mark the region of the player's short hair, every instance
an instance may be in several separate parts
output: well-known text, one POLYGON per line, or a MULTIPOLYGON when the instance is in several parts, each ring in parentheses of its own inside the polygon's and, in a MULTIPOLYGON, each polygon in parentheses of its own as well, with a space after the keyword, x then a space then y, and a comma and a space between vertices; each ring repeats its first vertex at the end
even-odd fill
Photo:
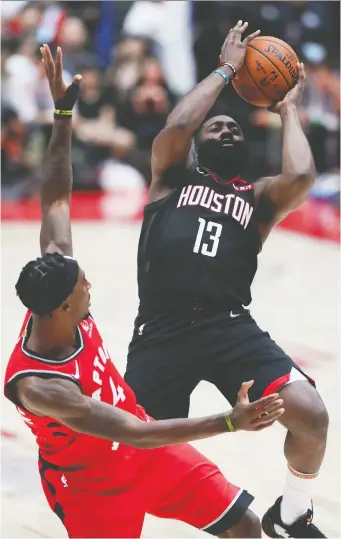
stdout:
POLYGON ((22 270, 16 285, 16 291, 19 298, 24 305, 33 313, 42 316, 47 315, 60 306, 71 293, 78 279, 79 271, 78 263, 73 259, 69 257, 65 257, 58 253, 49 253, 27 263, 22 270))

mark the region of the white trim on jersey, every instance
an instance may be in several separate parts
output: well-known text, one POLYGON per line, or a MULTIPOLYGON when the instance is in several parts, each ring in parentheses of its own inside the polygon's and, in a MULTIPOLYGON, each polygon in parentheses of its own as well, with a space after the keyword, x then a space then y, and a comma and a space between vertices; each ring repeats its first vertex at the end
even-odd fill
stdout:
POLYGON ((22 338, 21 349, 24 354, 29 357, 44 363, 55 364, 62 364, 66 363, 75 358, 78 354, 82 352, 84 348, 84 342, 83 338, 82 333, 78 325, 77 324, 77 329, 79 334, 80 342, 80 347, 76 350, 68 357, 62 360, 54 360, 45 358, 34 354, 25 350, 24 346, 26 337, 26 333, 28 325, 32 317, 32 314, 28 320, 22 338))
POLYGON ((33 369, 29 369, 27 370, 19 371, 12 376, 6 383, 7 386, 10 382, 11 382, 18 377, 19 377, 24 374, 28 376, 30 375, 34 376, 38 374, 50 374, 59 377, 69 379, 78 384, 80 383, 77 380, 75 375, 68 374, 62 373, 58 371, 43 370, 33 369))
POLYGON ((231 502, 228 507, 224 510, 222 514, 210 523, 206 525, 204 525, 206 526, 200 529, 204 531, 208 528, 209 528, 214 525, 218 522, 227 514, 237 501, 241 495, 244 491, 243 489, 242 490, 241 488, 235 497, 231 502))

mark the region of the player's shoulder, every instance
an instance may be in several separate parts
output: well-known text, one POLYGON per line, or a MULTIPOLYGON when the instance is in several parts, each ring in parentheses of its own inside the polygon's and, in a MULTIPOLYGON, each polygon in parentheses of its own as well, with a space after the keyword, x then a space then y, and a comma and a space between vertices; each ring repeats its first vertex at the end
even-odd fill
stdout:
POLYGON ((5 387, 10 384, 19 380, 20 378, 30 376, 49 377, 53 376, 74 379, 77 372, 78 365, 75 364, 81 356, 86 359, 92 340, 96 341, 94 346, 100 338, 94 320, 90 314, 77 326, 76 335, 76 344, 74 350, 69 354, 63 358, 57 360, 47 356, 40 355, 30 349, 27 344, 33 321, 32 313, 28 311, 25 316, 19 335, 18 339, 12 351, 6 368, 4 381, 5 387))
POLYGON ((22 358, 22 346, 23 340, 24 340, 27 333, 27 329, 28 323, 31 317, 32 313, 28 310, 25 315, 24 320, 22 324, 16 341, 9 359, 7 370, 10 365, 21 360, 22 358))
POLYGON ((169 201, 185 186, 198 183, 198 170, 194 165, 180 164, 174 164, 162 173, 162 177, 153 180, 149 190, 148 198, 148 202, 144 209, 147 214, 151 210, 157 209, 161 206, 166 206, 169 201))

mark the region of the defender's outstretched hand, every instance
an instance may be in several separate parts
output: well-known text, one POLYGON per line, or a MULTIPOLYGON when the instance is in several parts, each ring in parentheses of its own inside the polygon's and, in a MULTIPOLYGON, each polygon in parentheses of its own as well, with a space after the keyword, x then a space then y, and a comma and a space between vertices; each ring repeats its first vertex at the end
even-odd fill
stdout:
POLYGON ((298 74, 298 81, 296 85, 287 93, 283 100, 278 103, 272 107, 268 108, 268 110, 275 113, 280 114, 283 109, 287 106, 291 104, 295 106, 299 103, 302 97, 305 86, 306 75, 304 65, 303 63, 297 62, 298 74))
POLYGON ((237 397, 237 402, 229 416, 233 427, 237 430, 258 431, 270 426, 284 413, 283 400, 279 398, 279 394, 275 393, 251 403, 249 402, 248 391, 255 381, 243 382, 237 397))
POLYGON ((73 108, 76 102, 79 90, 79 85, 83 77, 79 74, 74 77, 73 82, 70 86, 66 85, 63 79, 63 64, 62 51, 60 47, 57 48, 56 60, 54 60, 49 46, 45 44, 40 49, 47 78, 49 83, 51 94, 57 110, 62 112, 67 111, 72 111, 73 108))

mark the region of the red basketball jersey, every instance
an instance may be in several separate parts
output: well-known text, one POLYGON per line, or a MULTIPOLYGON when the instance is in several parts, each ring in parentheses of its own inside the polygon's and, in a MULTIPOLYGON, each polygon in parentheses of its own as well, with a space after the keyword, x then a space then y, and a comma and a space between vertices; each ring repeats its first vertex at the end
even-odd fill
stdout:
POLYGON ((19 339, 11 355, 5 374, 5 395, 15 404, 24 421, 35 436, 41 457, 60 469, 91 471, 93 476, 99 479, 105 475, 113 477, 111 472, 122 472, 121 466, 135 454, 137 450, 116 442, 78 433, 51 417, 39 417, 25 410, 16 400, 12 385, 14 381, 26 376, 36 376, 46 378, 59 378, 72 381, 80 387, 83 394, 129 412, 145 421, 149 420, 142 407, 138 406, 133 392, 123 379, 115 367, 109 353, 105 347, 94 320, 90 315, 77 326, 77 350, 64 360, 54 360, 38 356, 27 349, 26 345, 32 324, 32 315, 28 311, 21 330, 19 339), (109 459, 111 465, 109 471, 107 467, 109 459))

